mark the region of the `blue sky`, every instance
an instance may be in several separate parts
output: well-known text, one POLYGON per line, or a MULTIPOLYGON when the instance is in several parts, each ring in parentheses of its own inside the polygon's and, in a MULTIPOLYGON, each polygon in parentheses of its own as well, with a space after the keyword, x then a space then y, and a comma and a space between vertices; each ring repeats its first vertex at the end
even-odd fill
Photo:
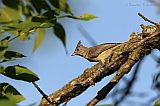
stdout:
MULTIPOLYGON (((32 53, 33 41, 34 35, 31 39, 31 41, 27 42, 18 41, 18 43, 12 43, 12 50, 16 45, 16 50, 23 52, 27 57, 23 59, 13 62, 8 63, 11 64, 19 64, 25 66, 37 73, 41 79, 37 82, 40 87, 48 94, 49 94, 59 89, 71 80, 82 74, 85 69, 95 64, 89 62, 85 59, 80 57, 71 57, 70 55, 74 50, 78 41, 81 40, 83 44, 87 46, 91 46, 89 42, 82 35, 79 31, 77 27, 80 25, 84 27, 87 32, 95 39, 98 44, 109 42, 124 42, 128 40, 129 36, 132 32, 141 32, 140 24, 148 25, 149 24, 141 19, 136 13, 140 12, 154 21, 158 21, 159 17, 157 14, 157 10, 155 6, 145 0, 99 0, 68 0, 75 15, 81 15, 86 12, 91 13, 99 17, 90 21, 79 21, 67 18, 59 20, 65 28, 66 32, 67 46, 68 52, 69 50, 69 55, 66 55, 64 48, 62 44, 58 38, 51 33, 51 29, 46 30, 46 37, 43 43, 39 49, 34 53, 32 53), (21 44, 23 46, 17 46, 21 44)), ((156 62, 150 57, 152 56, 147 56, 140 70, 136 84, 132 90, 142 92, 149 92, 150 96, 154 96, 156 94, 151 89, 152 79, 153 75, 159 70, 156 67, 156 62)), ((38 91, 34 88, 32 84, 21 81, 12 80, 4 76, 0 75, 0 82, 8 82, 12 85, 16 87, 27 99, 19 105, 23 105, 22 106, 36 102, 38 102, 41 100, 41 96, 38 91)), ((89 88, 89 89, 79 96, 71 100, 68 104, 68 106, 83 106, 96 95, 97 91, 101 89, 113 76, 108 76, 94 86, 89 88)), ((112 103, 110 99, 100 102, 100 104, 107 104, 112 103)), ((144 102, 149 98, 144 98, 140 99, 135 98, 133 99, 139 101, 144 102)), ((127 75, 128 79, 132 72, 127 75)), ((134 98, 129 98, 130 101, 134 98)), ((126 106, 123 103, 122 106, 126 106)))

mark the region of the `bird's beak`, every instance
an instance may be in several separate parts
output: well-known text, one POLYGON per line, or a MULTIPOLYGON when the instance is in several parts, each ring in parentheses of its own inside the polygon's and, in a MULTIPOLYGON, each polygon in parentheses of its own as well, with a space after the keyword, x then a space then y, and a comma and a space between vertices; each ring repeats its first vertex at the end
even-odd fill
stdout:
POLYGON ((77 54, 74 53, 72 54, 71 55, 71 56, 75 56, 77 54))

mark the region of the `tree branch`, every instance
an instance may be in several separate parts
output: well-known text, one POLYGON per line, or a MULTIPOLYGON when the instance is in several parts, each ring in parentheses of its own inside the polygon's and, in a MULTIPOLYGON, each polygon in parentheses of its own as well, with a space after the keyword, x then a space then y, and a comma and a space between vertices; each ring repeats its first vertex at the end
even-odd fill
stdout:
POLYGON ((138 13, 139 16, 146 21, 147 21, 155 25, 159 28, 160 28, 160 24, 157 23, 150 20, 144 16, 140 13, 138 13))
MULTIPOLYGON (((129 72, 134 64, 140 60, 138 59, 140 59, 146 55, 150 54, 153 49, 159 49, 160 47, 159 40, 160 42, 160 29, 155 26, 157 29, 154 33, 146 35, 148 36, 135 42, 130 41, 118 45, 118 46, 113 52, 111 55, 110 59, 106 58, 105 66, 103 69, 99 70, 100 64, 98 63, 90 68, 86 69, 83 74, 74 79, 67 84, 63 87, 57 91, 49 95, 48 98, 52 103, 53 105, 51 106, 56 106, 62 103, 67 102, 73 98, 79 95, 89 88, 91 86, 96 83, 100 81, 105 77, 113 73, 118 70, 117 74, 114 77, 104 88, 100 91, 99 92, 95 98, 87 105, 90 106, 91 106, 97 103, 101 100, 105 98, 106 96, 111 90, 119 81, 123 76, 129 72), (106 93, 101 93, 104 92, 106 93)), ((41 101, 40 106, 49 106, 50 104, 47 100, 43 98, 41 101)), ((140 34, 138 34, 143 36, 143 33, 140 34)))
POLYGON ((93 106, 97 104, 97 103, 105 98, 106 98, 107 95, 119 81, 124 75, 130 71, 132 67, 132 66, 137 62, 129 58, 126 63, 121 66, 117 73, 108 84, 101 89, 98 93, 97 96, 88 103, 87 106, 93 106))

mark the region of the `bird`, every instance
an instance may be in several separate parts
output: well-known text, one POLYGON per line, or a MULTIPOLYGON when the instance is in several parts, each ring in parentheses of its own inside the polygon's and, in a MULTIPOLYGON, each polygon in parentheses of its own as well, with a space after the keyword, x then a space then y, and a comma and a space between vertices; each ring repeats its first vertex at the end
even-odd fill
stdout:
POLYGON ((105 59, 107 58, 111 58, 110 57, 114 50, 117 46, 118 45, 122 43, 107 43, 101 44, 94 46, 90 47, 86 47, 82 45, 81 41, 79 41, 72 55, 70 56, 80 56, 86 59, 91 62, 98 62, 102 65, 106 64, 105 63, 105 59))

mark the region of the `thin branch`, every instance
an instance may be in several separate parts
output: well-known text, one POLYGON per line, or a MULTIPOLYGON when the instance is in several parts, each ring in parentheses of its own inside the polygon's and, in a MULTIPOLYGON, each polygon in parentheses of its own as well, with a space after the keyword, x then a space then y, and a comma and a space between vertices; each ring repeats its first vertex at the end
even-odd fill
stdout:
MULTIPOLYGON (((143 40, 139 43, 139 46, 133 46, 133 49, 132 47, 128 47, 129 50, 130 48, 130 52, 131 52, 128 58, 128 59, 125 64, 122 64, 116 75, 113 77, 111 81, 98 92, 97 96, 90 101, 87 105, 88 106, 92 106, 97 104, 97 103, 105 98, 106 98, 107 95, 119 81, 123 76, 129 72, 134 64, 145 55, 141 56, 140 54, 146 53, 144 51, 146 50, 141 48, 138 49, 137 47, 144 46, 144 43, 145 45, 147 41, 151 41, 150 37, 151 39, 153 36, 157 36, 156 35, 159 31, 158 32, 150 35, 151 36, 143 40), (138 55, 139 56, 138 58, 134 56, 136 55, 134 54, 138 54, 136 56, 138 55), (135 52, 135 49, 137 49, 139 50, 135 52)), ((148 51, 149 54, 152 51, 148 51)))
POLYGON ((48 97, 40 88, 35 82, 32 82, 32 83, 38 91, 39 91, 43 98, 45 98, 51 105, 52 103, 48 98, 48 97))
MULTIPOLYGON (((117 74, 114 77, 111 82, 106 85, 107 86, 104 94, 108 94, 111 90, 126 73, 129 72, 133 65, 140 59, 146 55, 150 54, 153 49, 155 49, 160 48, 159 42, 159 38, 160 34, 159 28, 157 28, 157 29, 154 33, 147 35, 148 36, 136 42, 131 42, 129 41, 118 45, 118 46, 111 54, 110 53, 111 57, 109 62, 107 57, 105 60, 106 61, 105 64, 106 66, 101 70, 99 70, 99 69, 101 65, 98 63, 90 68, 86 69, 82 75, 81 75, 69 82, 63 87, 57 91, 49 95, 50 100, 52 100, 53 106, 56 106, 62 103, 66 102, 79 95, 88 89, 91 85, 100 81, 105 77, 109 75, 110 75, 118 70, 119 70, 117 74)), ((46 99, 42 99, 40 105, 41 106, 49 106, 49 104, 47 100, 46 99)), ((96 103, 101 100, 107 96, 105 95, 101 95, 103 96, 99 99, 94 99, 96 103)), ((143 35, 143 32, 140 34, 143 35)))
POLYGON ((19 37, 20 37, 20 31, 18 31, 18 36, 16 36, 9 40, 9 42, 13 41, 14 40, 19 37))
POLYGON ((147 21, 155 25, 159 28, 160 28, 160 24, 157 23, 150 20, 140 13, 138 13, 139 16, 146 21, 147 21))

